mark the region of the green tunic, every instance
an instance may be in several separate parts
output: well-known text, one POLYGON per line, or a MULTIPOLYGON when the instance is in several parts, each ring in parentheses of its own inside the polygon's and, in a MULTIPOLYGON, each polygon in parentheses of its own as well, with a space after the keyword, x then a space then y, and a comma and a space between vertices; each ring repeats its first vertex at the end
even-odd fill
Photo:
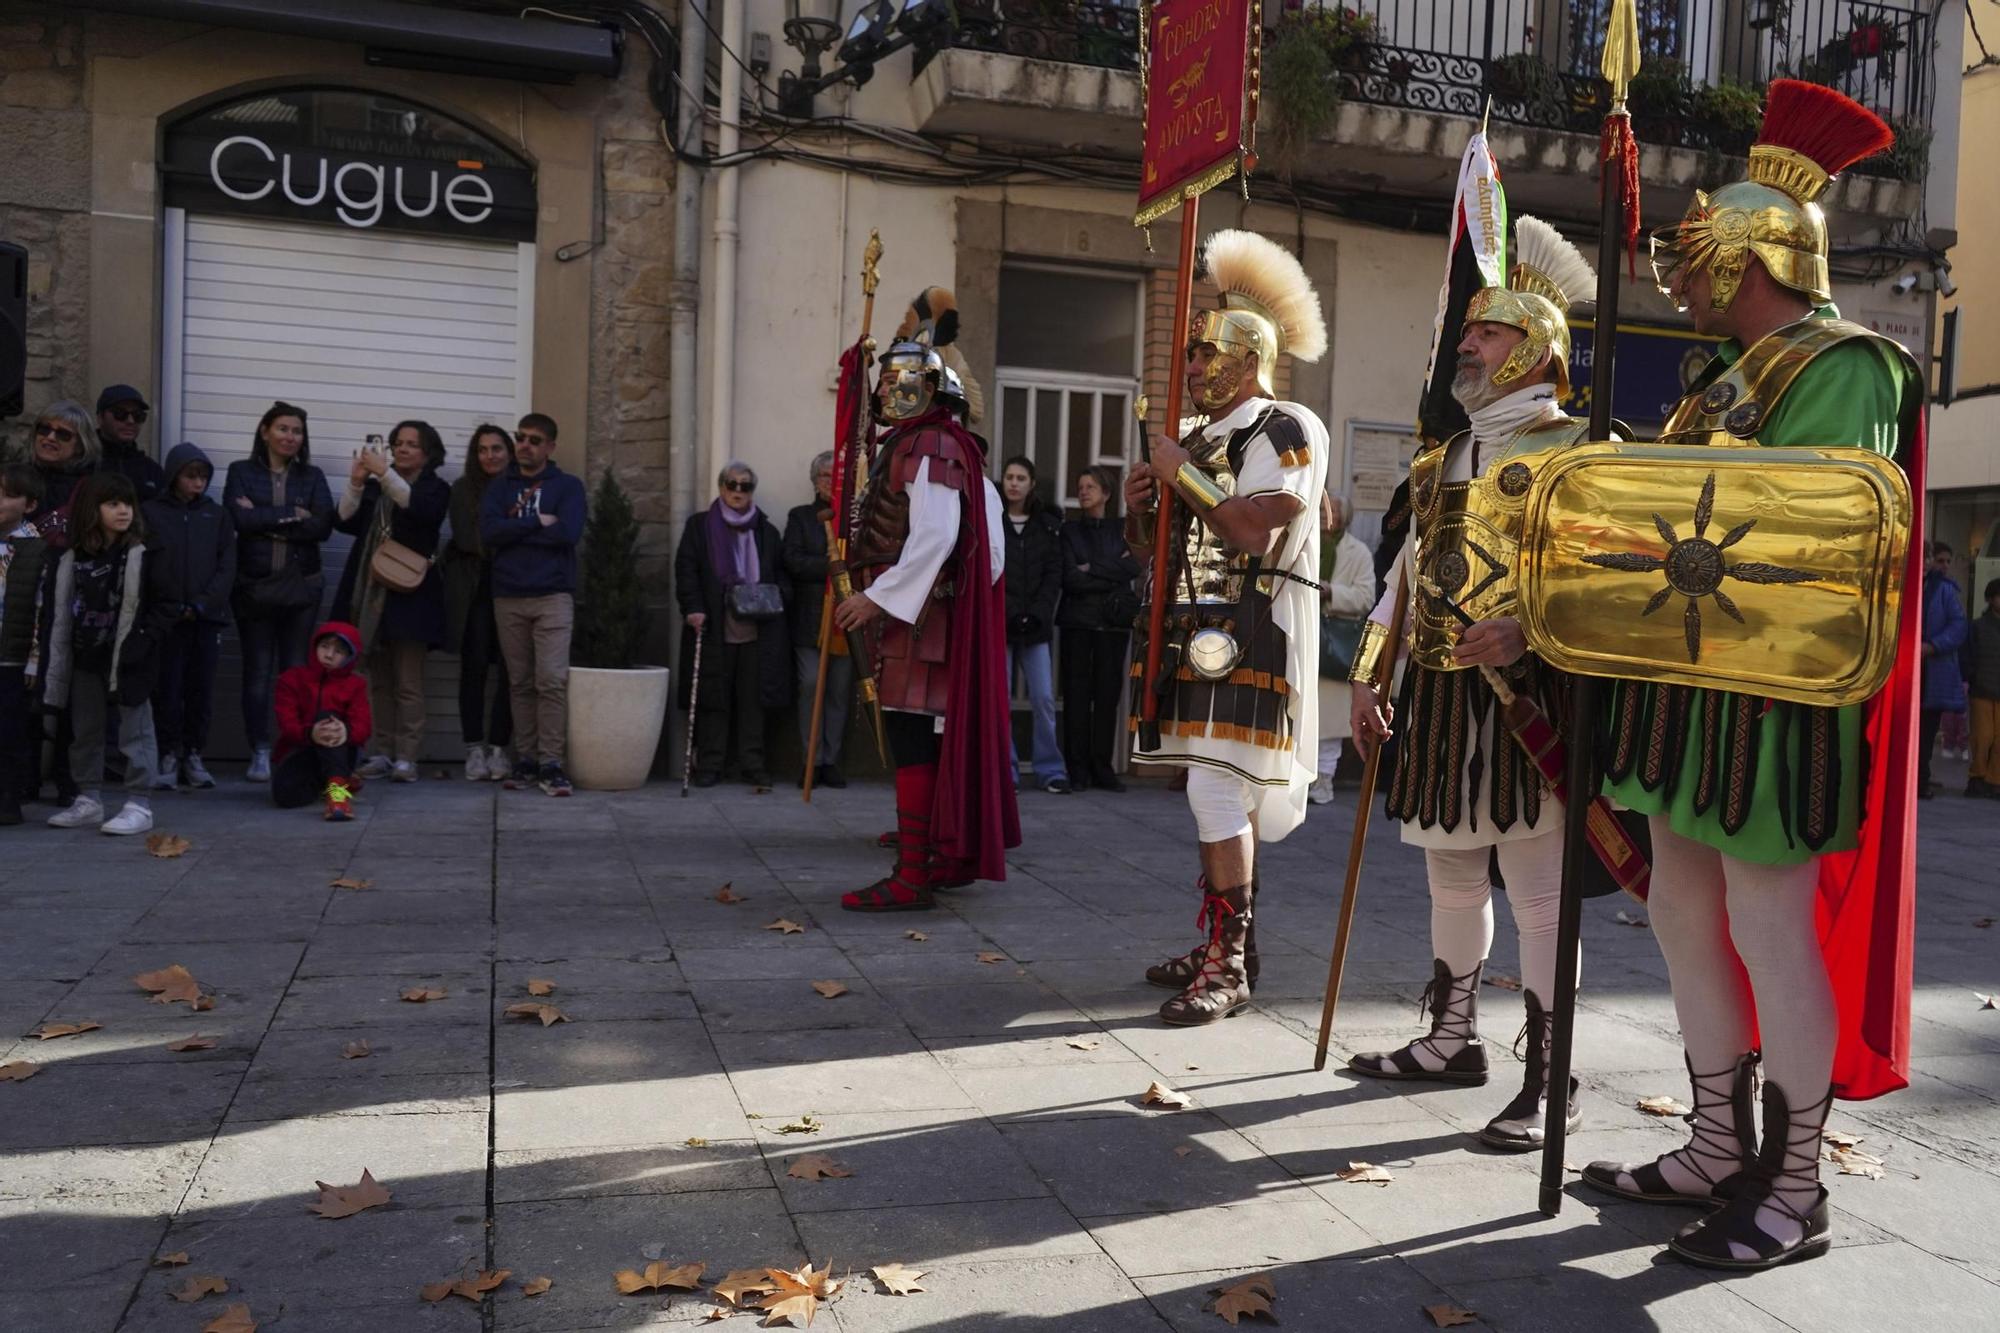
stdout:
MULTIPOLYGON (((1616 802, 1647 815, 1667 815, 1675 832, 1747 862, 1775 865, 1798 865, 1821 853, 1856 847, 1862 777, 1860 705, 1823 711, 1776 703, 1755 720, 1751 745, 1755 755, 1748 820, 1733 834, 1724 827, 1720 800, 1698 811, 1695 794, 1705 690, 1692 691, 1687 739, 1674 776, 1649 792, 1635 771, 1618 780, 1607 779, 1603 790, 1616 802), (1831 712, 1837 729, 1837 792, 1830 795, 1836 812, 1831 836, 1815 848, 1800 836, 1783 813, 1789 808, 1780 793, 1792 774, 1787 748, 1797 746, 1793 730, 1807 711, 1831 712)), ((1765 447, 1856 445, 1893 458, 1899 450, 1901 404, 1918 389, 1909 370, 1888 346, 1859 338, 1835 346, 1814 359, 1783 394, 1756 435, 1765 447)), ((1723 344, 1690 390, 1699 394, 1743 354, 1744 348, 1734 340, 1723 344)), ((1612 692, 1607 719, 1626 689, 1641 691, 1640 710, 1648 715, 1663 703, 1667 690, 1657 686, 1622 681, 1612 692)), ((1762 701, 1724 695, 1717 714, 1727 720, 1738 707, 1762 708, 1762 701)), ((1831 304, 1815 308, 1814 318, 1838 318, 1831 304)))

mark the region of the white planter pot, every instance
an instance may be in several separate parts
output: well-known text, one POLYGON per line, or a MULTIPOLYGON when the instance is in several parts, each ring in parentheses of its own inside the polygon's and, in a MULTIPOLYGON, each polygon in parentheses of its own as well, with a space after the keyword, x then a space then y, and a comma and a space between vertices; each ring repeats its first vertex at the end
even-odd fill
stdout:
POLYGON ((567 749, 570 776, 578 787, 595 790, 628 790, 641 786, 647 778, 657 750, 667 708, 670 672, 666 667, 645 667, 628 670, 570 667, 568 680, 567 749))

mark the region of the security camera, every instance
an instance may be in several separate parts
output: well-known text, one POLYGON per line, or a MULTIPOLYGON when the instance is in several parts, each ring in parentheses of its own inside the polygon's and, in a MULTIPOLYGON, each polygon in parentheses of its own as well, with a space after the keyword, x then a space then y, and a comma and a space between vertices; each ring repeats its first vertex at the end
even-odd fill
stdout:
POLYGON ((1918 280, 1918 275, 1913 272, 1908 272, 1899 277, 1893 285, 1892 290, 1898 295, 1907 295, 1915 290, 1918 280))
POLYGON ((1948 262, 1939 265, 1933 270, 1937 289, 1940 295, 1947 298, 1955 297, 1957 290, 1956 284, 1950 278, 1950 266, 1948 262))

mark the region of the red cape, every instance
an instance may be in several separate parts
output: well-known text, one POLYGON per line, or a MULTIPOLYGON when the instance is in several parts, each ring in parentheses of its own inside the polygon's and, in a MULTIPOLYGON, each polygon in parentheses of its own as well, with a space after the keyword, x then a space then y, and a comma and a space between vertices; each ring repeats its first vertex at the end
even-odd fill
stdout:
POLYGON ((981 441, 941 408, 911 424, 946 431, 958 437, 970 466, 961 509, 961 533, 949 567, 958 571, 958 591, 948 652, 952 666, 932 814, 932 838, 941 853, 975 878, 998 881, 1006 878, 1005 851, 1021 843, 1014 785, 1006 763, 1010 752, 1011 706, 1006 649, 1004 587, 991 577, 991 551, 986 521, 985 452, 981 441))
POLYGON ((1834 1093, 1847 1100, 1867 1100, 1908 1086, 1914 926, 1918 709, 1920 694, 1923 551, 1922 513, 1926 468, 1925 416, 1920 409, 1900 462, 1908 478, 1915 510, 1905 568, 1896 660, 1889 682, 1865 707, 1862 738, 1867 765, 1857 849, 1820 857, 1818 931, 1839 1009, 1838 1041, 1832 1074, 1834 1093))

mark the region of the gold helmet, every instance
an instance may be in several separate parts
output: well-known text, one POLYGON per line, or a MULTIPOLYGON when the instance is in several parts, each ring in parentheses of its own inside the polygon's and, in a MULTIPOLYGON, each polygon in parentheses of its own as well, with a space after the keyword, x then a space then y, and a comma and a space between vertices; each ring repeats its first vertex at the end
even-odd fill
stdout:
POLYGON ((1828 240, 1824 215, 1817 202, 1836 172, 1891 145, 1894 134, 1877 115, 1845 95, 1821 85, 1780 78, 1769 85, 1763 125, 1749 153, 1748 180, 1724 186, 1712 195, 1697 189, 1693 203, 1681 222, 1651 233, 1652 268, 1661 292, 1669 295, 1679 271, 1711 273, 1710 305, 1721 312, 1733 302, 1750 255, 1757 257, 1775 281, 1821 304, 1831 299, 1827 262, 1828 240))
POLYGON ((1188 352, 1205 343, 1216 347, 1195 404, 1206 413, 1224 408, 1237 396, 1250 354, 1257 356, 1256 381, 1264 396, 1275 397, 1274 371, 1281 351, 1306 362, 1316 361, 1326 351, 1327 335, 1318 297, 1298 260, 1270 240, 1248 231, 1226 230, 1210 235, 1202 253, 1206 280, 1220 292, 1222 308, 1193 312, 1188 352))
POLYGON ((1490 378, 1495 387, 1509 387, 1553 357, 1558 399, 1570 394, 1569 366, 1571 343, 1566 315, 1571 306, 1594 291, 1596 275, 1580 252, 1550 224, 1525 214, 1516 219, 1516 260, 1504 287, 1486 287, 1475 293, 1468 303, 1464 322, 1494 322, 1518 329, 1526 335, 1490 378))
POLYGON ((946 385, 947 366, 941 352, 956 340, 959 329, 959 315, 950 290, 932 286, 921 291, 907 309, 888 349, 880 357, 877 400, 879 414, 885 421, 902 422, 924 415, 943 396, 954 411, 964 414, 960 402, 940 393, 946 385))

